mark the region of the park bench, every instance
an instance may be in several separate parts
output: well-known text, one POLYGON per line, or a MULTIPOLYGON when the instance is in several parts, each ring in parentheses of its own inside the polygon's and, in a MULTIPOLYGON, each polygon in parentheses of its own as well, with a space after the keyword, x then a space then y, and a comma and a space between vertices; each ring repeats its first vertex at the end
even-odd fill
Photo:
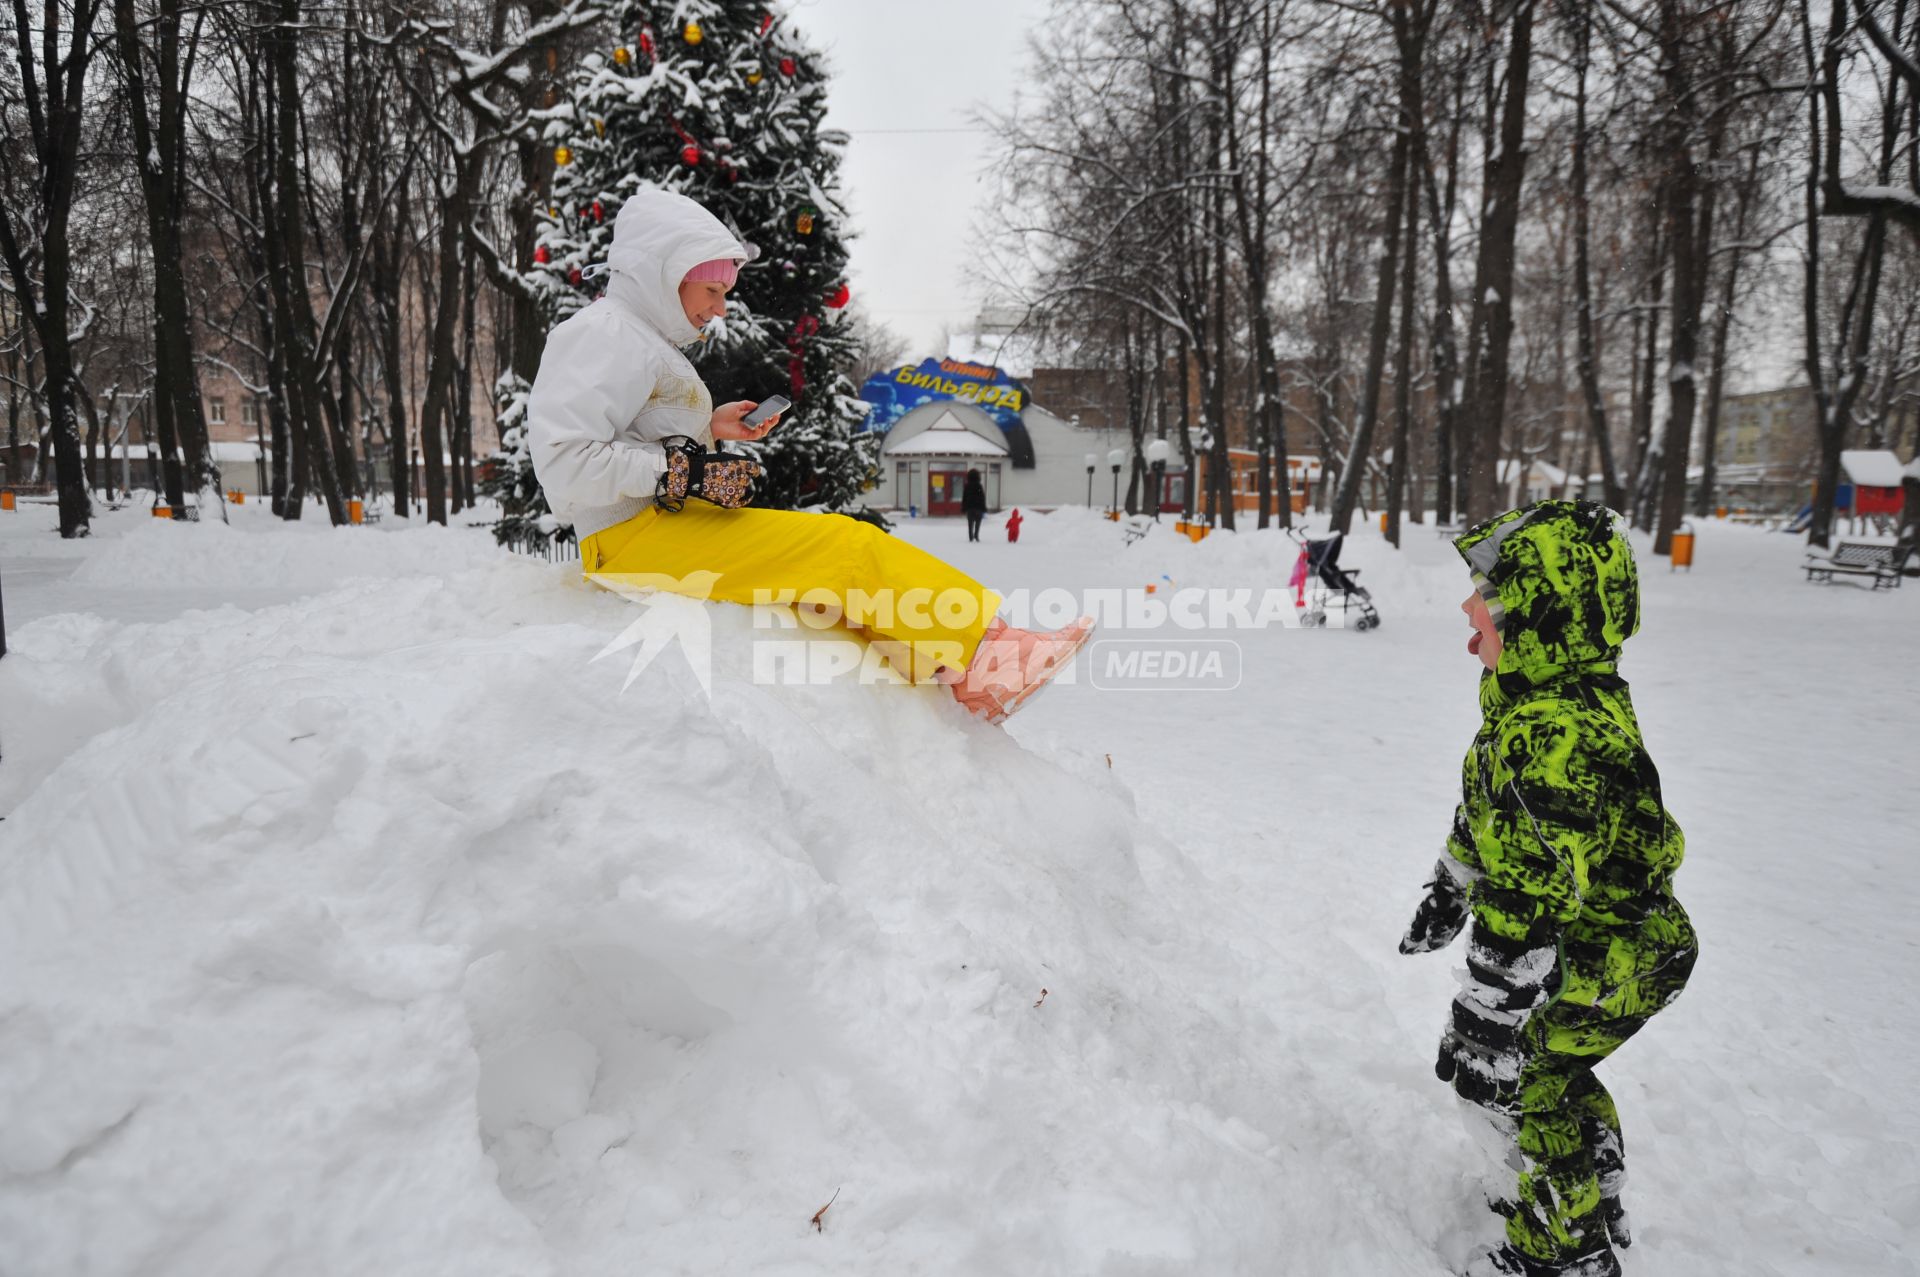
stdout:
POLYGON ((1808 580, 1830 581, 1837 575, 1871 577, 1873 588, 1899 588, 1900 573, 1894 559, 1894 545, 1846 542, 1842 541, 1827 555, 1807 554, 1804 566, 1808 580))
POLYGON ((1144 537, 1153 525, 1153 521, 1150 517, 1141 515, 1127 517, 1123 525, 1125 544, 1129 546, 1144 537))

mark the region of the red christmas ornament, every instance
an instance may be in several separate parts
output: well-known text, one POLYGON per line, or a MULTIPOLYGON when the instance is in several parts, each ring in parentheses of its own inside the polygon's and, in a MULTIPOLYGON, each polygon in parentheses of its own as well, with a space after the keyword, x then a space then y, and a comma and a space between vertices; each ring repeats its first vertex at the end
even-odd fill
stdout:
POLYGON ((638 42, 643 53, 652 61, 655 57, 654 43, 650 31, 641 31, 638 42))
POLYGON ((543 244, 536 247, 533 255, 533 259, 536 264, 544 265, 550 263, 550 253, 548 247, 543 244))
POLYGON ((576 286, 581 285, 583 278, 583 274, 581 269, 577 267, 571 270, 569 274, 569 282, 576 286))
POLYGON ((825 304, 828 308, 837 309, 847 306, 850 301, 850 286, 843 282, 836 290, 825 299, 825 304))
POLYGON ((694 166, 699 163, 701 156, 700 149, 697 144, 689 142, 682 148, 681 155, 683 162, 689 166, 694 166))
POLYGON ((789 56, 780 60, 779 67, 782 75, 790 78, 796 74, 797 66, 795 60, 789 56))
POLYGON ((604 210, 601 201, 595 200, 591 206, 591 211, 593 219, 597 224, 604 222, 604 210))
POLYGON ((774 19, 772 13, 765 13, 760 21, 758 34, 764 36, 773 24, 774 19))

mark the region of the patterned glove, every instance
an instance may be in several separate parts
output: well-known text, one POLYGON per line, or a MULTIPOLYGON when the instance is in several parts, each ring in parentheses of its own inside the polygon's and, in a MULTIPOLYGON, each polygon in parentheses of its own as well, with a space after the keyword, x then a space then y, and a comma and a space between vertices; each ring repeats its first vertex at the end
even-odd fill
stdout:
POLYGON ((752 459, 721 452, 706 452, 696 440, 681 435, 663 440, 668 466, 659 480, 655 503, 668 512, 676 512, 683 508, 687 497, 698 497, 723 507, 738 508, 750 500, 753 480, 763 472, 752 459))
POLYGON ((1398 947, 1402 954, 1426 953, 1444 948, 1451 944, 1465 926, 1469 916, 1467 893, 1468 876, 1474 872, 1449 855, 1441 855, 1425 887, 1426 894, 1418 906, 1412 921, 1398 947))
POLYGON ((1461 992, 1454 998, 1449 1025, 1441 1042, 1435 1071, 1441 1080, 1451 1082, 1462 1098, 1497 1111, 1512 1111, 1519 1098, 1522 1071, 1528 1057, 1522 1032, 1531 1017, 1557 997, 1563 980, 1557 942, 1510 941, 1476 924, 1470 934, 1461 992))

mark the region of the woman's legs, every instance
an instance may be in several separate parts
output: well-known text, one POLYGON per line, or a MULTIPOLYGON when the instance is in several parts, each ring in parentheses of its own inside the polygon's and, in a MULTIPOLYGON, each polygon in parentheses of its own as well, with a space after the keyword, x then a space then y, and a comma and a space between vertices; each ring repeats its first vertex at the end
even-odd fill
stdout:
POLYGON ((840 515, 756 509, 729 509, 691 501, 683 510, 669 514, 653 508, 584 540, 581 548, 584 575, 605 585, 626 584, 745 604, 771 603, 836 611, 841 619, 880 641, 900 672, 918 683, 931 679, 938 668, 966 669, 999 603, 999 595, 936 557, 867 523, 840 515))

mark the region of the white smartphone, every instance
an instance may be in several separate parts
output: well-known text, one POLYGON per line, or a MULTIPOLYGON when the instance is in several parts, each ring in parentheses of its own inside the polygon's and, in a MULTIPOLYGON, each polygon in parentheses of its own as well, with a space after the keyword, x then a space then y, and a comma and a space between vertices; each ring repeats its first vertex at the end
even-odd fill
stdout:
POLYGON ((757 426, 771 418, 781 414, 791 407, 791 402, 783 396, 773 395, 760 403, 756 408, 743 418, 743 424, 749 426, 757 426))

